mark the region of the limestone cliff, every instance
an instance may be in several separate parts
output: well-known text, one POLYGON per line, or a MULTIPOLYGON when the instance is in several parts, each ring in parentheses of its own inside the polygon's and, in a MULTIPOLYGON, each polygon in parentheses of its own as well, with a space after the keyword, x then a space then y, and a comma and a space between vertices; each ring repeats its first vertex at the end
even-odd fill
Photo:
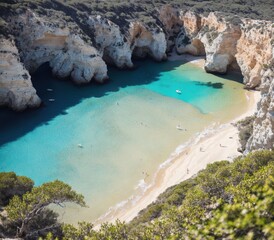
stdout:
POLYGON ((153 28, 149 29, 143 24, 137 21, 132 21, 127 27, 127 31, 124 33, 121 32, 120 27, 115 24, 109 20, 99 15, 95 17, 89 16, 89 23, 90 27, 94 32, 96 45, 100 52, 102 52, 104 59, 107 63, 114 63, 117 67, 122 68, 129 68, 133 67, 132 58, 133 57, 145 58, 148 55, 155 60, 160 61, 166 58, 166 40, 165 35, 160 27, 156 26, 153 28))
POLYGON ((163 25, 163 27, 165 30, 166 37, 167 41, 167 48, 168 50, 172 50, 171 48, 174 46, 175 42, 174 40, 175 38, 179 33, 182 29, 182 27, 183 23, 179 17, 179 11, 171 6, 171 5, 166 4, 168 5, 165 5, 158 10, 159 11, 158 16, 159 14, 159 19, 163 25))
POLYGON ((207 16, 203 16, 190 12, 182 13, 180 17, 184 24, 185 33, 185 37, 191 39, 190 43, 182 44, 183 39, 180 41, 176 41, 176 45, 178 53, 189 53, 195 55, 206 55, 205 70, 209 72, 225 73, 229 67, 238 68, 235 56, 237 50, 236 48, 238 39, 240 38, 241 32, 239 24, 242 20, 235 21, 231 21, 219 13, 211 13, 207 16))
POLYGON ((261 94, 261 98, 258 104, 258 110, 255 116, 255 120, 253 126, 253 132, 250 138, 247 143, 246 148, 247 153, 252 150, 264 148, 269 149, 274 149, 274 63, 273 58, 268 67, 261 71, 262 76, 261 80, 262 84, 260 86, 261 94))
POLYGON ((243 76, 245 84, 247 88, 258 88, 261 92, 261 99, 258 105, 258 109, 254 123, 253 132, 246 146, 246 152, 256 149, 262 148, 273 149, 274 137, 273 104, 274 94, 274 90, 273 86, 274 82, 273 66, 274 46, 274 27, 273 22, 260 20, 254 20, 242 18, 235 16, 225 16, 219 13, 211 13, 207 16, 199 15, 192 12, 181 12, 179 16, 183 24, 183 28, 175 40, 177 53, 188 53, 194 55, 206 55, 205 70, 209 72, 225 73, 229 68, 235 70, 240 70, 243 76))
POLYGON ((130 45, 127 38, 121 33, 119 26, 115 24, 109 20, 99 15, 95 17, 90 16, 88 22, 90 27, 94 32, 95 38, 95 42, 98 49, 102 54, 105 60, 109 63, 115 64, 119 68, 133 67, 133 64, 131 60, 132 50, 130 49, 130 45))
POLYGON ((61 78, 70 77, 75 83, 86 83, 94 79, 99 82, 103 82, 107 77, 107 68, 105 63, 95 48, 85 43, 80 36, 70 32, 68 28, 61 28, 56 24, 50 23, 45 20, 38 17, 32 11, 27 11, 27 13, 22 15, 17 19, 15 20, 14 25, 16 28, 18 44, 21 51, 21 54, 24 64, 29 71, 33 72, 42 64, 48 61, 54 75, 61 78))
POLYGON ((179 17, 182 21, 184 26, 181 32, 177 37, 176 42, 176 48, 179 53, 189 53, 195 55, 206 55, 205 70, 209 72, 225 73, 229 68, 240 70, 244 78, 244 82, 248 88, 254 88, 260 85, 260 81, 262 76, 261 72, 265 66, 267 66, 272 58, 273 34, 273 23, 269 21, 245 19, 234 16, 225 16, 220 13, 211 13, 207 16, 199 15, 192 12, 181 12, 179 17))
POLYGON ((28 72, 23 65, 20 60, 18 50, 13 42, 6 39, 1 39, 0 42, 0 105, 9 106, 14 110, 19 111, 23 110, 28 107, 37 107, 40 105, 41 101, 37 95, 36 91, 32 85, 31 78, 28 72))
MULTIPOLYGON (((33 72, 43 63, 48 61, 54 75, 61 78, 70 78, 77 83, 86 83, 92 80, 103 82, 107 77, 107 64, 112 64, 120 68, 133 68, 132 57, 144 58, 148 56, 158 61, 164 60, 167 52, 174 46, 179 54, 186 53, 205 56, 206 60, 204 68, 208 72, 225 73, 229 70, 241 71, 247 88, 261 88, 262 96, 254 124, 254 132, 247 145, 247 150, 264 147, 271 148, 274 142, 273 135, 274 130, 273 117, 273 65, 270 64, 273 59, 273 22, 262 20, 253 20, 223 13, 215 12, 201 14, 189 11, 177 9, 169 5, 165 5, 157 9, 148 16, 142 12, 142 18, 137 19, 138 13, 129 13, 122 16, 113 16, 109 19, 107 14, 94 14, 89 11, 81 14, 71 7, 67 7, 56 2, 54 7, 61 7, 61 17, 51 9, 44 13, 49 15, 57 14, 50 22, 42 15, 37 15, 31 10, 21 10, 16 16, 6 20, 11 29, 9 33, 16 41, 17 47, 9 40, 4 40, 1 55, 1 84, 0 105, 7 105, 18 110, 40 105, 40 101, 32 85, 28 71, 33 72), (63 21, 67 14, 71 14, 69 22, 63 21), (13 69, 20 69, 15 72, 21 74, 12 76, 13 69)), ((74 5, 85 9, 81 5, 74 5)), ((128 10, 133 11, 129 6, 128 10)), ((140 12, 146 9, 139 9, 140 12)))
POLYGON ((237 49, 236 58, 239 65, 242 73, 244 77, 244 82, 248 87, 253 88, 260 85, 263 74, 263 70, 267 67, 273 58, 274 31, 274 27, 272 22, 268 21, 263 21, 244 19, 243 18, 241 28, 241 36, 237 43, 237 49))

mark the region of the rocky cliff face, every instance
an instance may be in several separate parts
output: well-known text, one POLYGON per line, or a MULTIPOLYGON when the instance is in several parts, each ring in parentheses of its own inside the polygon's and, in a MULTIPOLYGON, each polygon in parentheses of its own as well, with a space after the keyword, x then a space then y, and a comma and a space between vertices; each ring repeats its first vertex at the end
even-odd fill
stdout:
MULTIPOLYGON (((18 64, 24 68, 20 74, 25 76, 27 72, 27 78, 32 89, 27 95, 25 88, 25 95, 26 99, 19 99, 18 95, 14 95, 12 103, 7 104, 9 101, 6 96, 8 92, 14 92, 14 89, 19 87, 19 82, 11 81, 6 78, 2 80, 6 87, 2 90, 0 105, 8 105, 17 110, 22 110, 28 107, 36 105, 31 103, 28 95, 32 96, 36 92, 31 85, 29 73, 36 71, 39 66, 48 61, 54 75, 59 78, 69 78, 76 83, 81 84, 90 82, 93 79, 98 82, 103 82, 108 78, 107 73, 107 66, 105 62, 109 64, 113 64, 120 68, 133 68, 132 57, 142 58, 149 56, 155 60, 160 61, 166 58, 166 42, 165 35, 162 29, 157 25, 151 28, 137 21, 131 22, 127 27, 127 31, 122 33, 119 26, 107 19, 100 16, 90 16, 88 20, 89 31, 94 32, 94 41, 96 48, 92 46, 92 42, 85 42, 78 32, 71 31, 61 19, 56 19, 56 22, 49 22, 45 19, 37 16, 29 10, 15 18, 12 18, 10 22, 13 30, 13 35, 16 40, 22 62, 19 61, 10 63, 12 68, 16 69, 18 64)), ((9 73, 5 73, 5 66, 2 69, 4 75, 9 73)), ((13 49, 17 49, 15 45, 13 49)))
POLYGON ((184 13, 181 13, 180 17, 184 24, 185 34, 185 38, 191 39, 189 41, 185 41, 185 45, 182 38, 181 42, 178 38, 176 48, 179 53, 189 53, 195 55, 206 55, 205 71, 209 72, 226 73, 228 68, 238 68, 235 56, 237 51, 236 46, 241 34, 240 26, 238 25, 240 21, 231 21, 227 19, 219 13, 211 13, 207 16, 201 16, 191 12, 184 13))
POLYGON ((224 16, 220 13, 210 13, 207 17, 190 12, 181 12, 180 18, 184 26, 182 33, 184 34, 179 34, 176 40, 176 48, 179 53, 189 53, 195 55, 206 55, 205 70, 209 72, 225 73, 229 67, 235 70, 240 70, 244 78, 244 82, 248 88, 254 88, 260 85, 262 76, 262 71, 269 63, 272 58, 273 36, 273 23, 269 21, 260 21, 240 18, 236 16, 224 16))
POLYGON ((104 58, 109 64, 113 64, 120 68, 130 68, 134 66, 131 60, 132 55, 132 51, 129 44, 128 40, 121 32, 119 26, 115 24, 107 19, 99 15, 95 17, 90 16, 88 22, 91 29, 94 33, 95 37, 95 41, 97 48, 101 53, 104 58))
POLYGON ((40 105, 41 101, 37 95, 36 91, 32 85, 31 78, 28 72, 25 68, 20 60, 19 54, 14 42, 6 39, 1 39, 0 42, 0 105, 8 106, 15 110, 19 111, 23 110, 28 107, 37 107, 40 105))
POLYGON ((9 41, 5 41, 2 54, 1 77, 1 86, 0 105, 8 105, 17 110, 21 110, 27 107, 38 106, 40 101, 32 86, 28 72, 34 71, 45 62, 49 62, 54 75, 61 78, 70 78, 77 83, 86 83, 92 80, 103 82, 107 77, 107 64, 113 64, 120 68, 133 68, 132 57, 142 58, 149 56, 158 61, 165 59, 167 51, 175 45, 177 52, 181 54, 185 53, 206 56, 205 71, 210 72, 225 73, 230 69, 239 71, 243 74, 244 82, 248 88, 260 88, 262 92, 262 98, 258 106, 257 118, 254 124, 254 132, 247 145, 248 150, 264 147, 269 148, 274 144, 273 134, 274 130, 273 117, 273 67, 270 63, 273 59, 273 23, 269 21, 247 19, 216 12, 202 15, 189 11, 182 11, 166 5, 156 11, 154 17, 157 21, 144 23, 137 19, 126 20, 121 19, 122 26, 111 21, 102 15, 83 15, 85 23, 85 30, 74 31, 80 27, 74 22, 74 29, 61 19, 49 22, 42 17, 37 17, 32 11, 28 10, 17 18, 13 18, 10 22, 20 55, 20 60, 16 46, 9 41), (18 75, 10 77, 13 72, 15 68, 18 75), (3 78, 4 74, 11 78, 3 78))
POLYGON ((269 67, 261 71, 262 76, 260 88, 261 92, 261 99, 258 104, 258 110, 255 116, 253 127, 253 133, 247 143, 246 148, 247 152, 257 149, 265 148, 268 149, 274 149, 274 62, 273 60, 269 63, 269 67))
POLYGON ((99 50, 102 54, 104 59, 107 63, 111 63, 115 65, 120 68, 129 68, 133 67, 132 58, 133 57, 145 58, 148 55, 155 60, 160 61, 166 58, 166 40, 165 35, 160 27, 156 26, 153 28, 149 29, 144 25, 138 21, 134 21, 130 23, 127 27, 127 31, 124 33, 121 32, 120 27, 115 24, 109 20, 99 16, 94 17, 90 16, 89 19, 89 26, 94 32, 96 45, 99 50))
POLYGON ((183 23, 183 28, 175 41, 177 53, 189 53, 193 55, 206 55, 205 71, 210 72, 224 73, 229 69, 240 70, 243 75, 245 84, 247 88, 258 88, 261 92, 261 99, 258 105, 258 109, 254 123, 253 132, 246 146, 246 152, 256 149, 263 148, 269 149, 273 148, 274 138, 274 105, 273 101, 274 97, 274 87, 273 89, 274 79, 273 59, 274 53, 274 27, 273 23, 269 21, 245 19, 241 19, 236 16, 232 17, 223 15, 219 13, 210 13, 207 17, 190 12, 181 12, 179 17, 183 23))
POLYGON ((38 18, 33 12, 29 11, 25 14, 20 16, 21 17, 14 22, 14 25, 17 29, 18 37, 17 35, 18 44, 24 64, 29 71, 33 72, 42 64, 48 61, 54 75, 61 78, 69 77, 76 83, 87 83, 94 79, 99 82, 103 82, 107 77, 107 68, 105 63, 102 59, 98 52, 94 47, 90 46, 83 41, 80 36, 72 33, 66 28, 60 28, 57 24, 49 23, 43 19, 38 18))
POLYGON ((272 22, 268 21, 259 21, 247 19, 243 19, 241 26, 241 36, 237 43, 237 49, 236 58, 239 65, 242 73, 244 77, 244 82, 248 87, 253 88, 260 85, 264 70, 270 63, 273 58, 274 32, 274 27, 272 22))

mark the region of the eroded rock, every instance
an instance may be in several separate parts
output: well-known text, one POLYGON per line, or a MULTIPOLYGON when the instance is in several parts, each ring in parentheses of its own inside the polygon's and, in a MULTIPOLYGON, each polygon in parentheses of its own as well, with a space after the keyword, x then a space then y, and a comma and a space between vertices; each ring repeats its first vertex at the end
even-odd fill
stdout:
POLYGON ((21 54, 24 64, 29 71, 33 72, 42 64, 49 61, 53 74, 60 78, 70 77, 75 83, 87 83, 94 79, 95 81, 102 82, 108 78, 106 65, 102 58, 96 49, 83 41, 79 35, 71 33, 68 28, 59 28, 57 23, 55 24, 46 22, 45 20, 38 17, 30 11, 25 14, 20 16, 20 17, 15 24, 18 26, 22 26, 17 39, 21 50, 21 54))
POLYGON ((22 111, 28 107, 32 108, 37 107, 41 104, 41 100, 37 95, 35 90, 32 84, 30 75, 21 62, 19 56, 18 50, 13 41, 6 39, 0 39, 0 102, 0 106, 6 106, 10 107, 14 110, 18 111, 22 111))

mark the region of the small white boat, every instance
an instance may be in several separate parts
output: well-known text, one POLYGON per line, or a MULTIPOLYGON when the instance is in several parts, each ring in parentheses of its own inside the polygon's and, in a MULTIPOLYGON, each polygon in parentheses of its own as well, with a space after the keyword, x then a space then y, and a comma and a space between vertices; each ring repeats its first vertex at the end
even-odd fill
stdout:
POLYGON ((181 90, 177 89, 176 92, 176 93, 181 94, 182 93, 181 90))
POLYGON ((50 88, 49 88, 45 90, 48 90, 46 91, 52 92, 54 90, 50 88))
POLYGON ((175 127, 179 130, 185 130, 180 126, 182 125, 178 125, 175 127))
POLYGON ((52 98, 50 99, 48 99, 48 101, 53 102, 56 100, 52 98))
POLYGON ((76 145, 80 148, 83 148, 83 145, 81 144, 76 145))

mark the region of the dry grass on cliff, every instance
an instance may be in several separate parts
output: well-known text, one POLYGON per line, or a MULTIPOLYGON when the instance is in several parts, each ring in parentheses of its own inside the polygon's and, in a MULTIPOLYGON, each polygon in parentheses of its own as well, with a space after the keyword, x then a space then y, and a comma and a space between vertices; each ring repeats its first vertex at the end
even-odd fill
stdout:
POLYGON ((274 7, 273 0, 214 0, 141 0, 111 0, 113 1, 105 0, 38 0, 34 1, 30 0, 0 0, 0 9, 1 23, 0 34, 9 35, 12 31, 7 24, 3 24, 11 17, 23 12, 29 8, 41 16, 45 16, 50 21, 54 21, 57 19, 64 19, 67 25, 73 29, 80 29, 92 39, 93 35, 89 33, 86 21, 89 15, 95 15, 99 14, 106 17, 118 25, 122 31, 126 31, 130 21, 134 20, 138 20, 152 27, 156 24, 161 25, 161 23, 158 19, 158 9, 165 4, 170 4, 176 7, 177 9, 188 10, 206 14, 212 11, 219 11, 228 14, 236 14, 240 16, 256 19, 274 20, 274 7))

